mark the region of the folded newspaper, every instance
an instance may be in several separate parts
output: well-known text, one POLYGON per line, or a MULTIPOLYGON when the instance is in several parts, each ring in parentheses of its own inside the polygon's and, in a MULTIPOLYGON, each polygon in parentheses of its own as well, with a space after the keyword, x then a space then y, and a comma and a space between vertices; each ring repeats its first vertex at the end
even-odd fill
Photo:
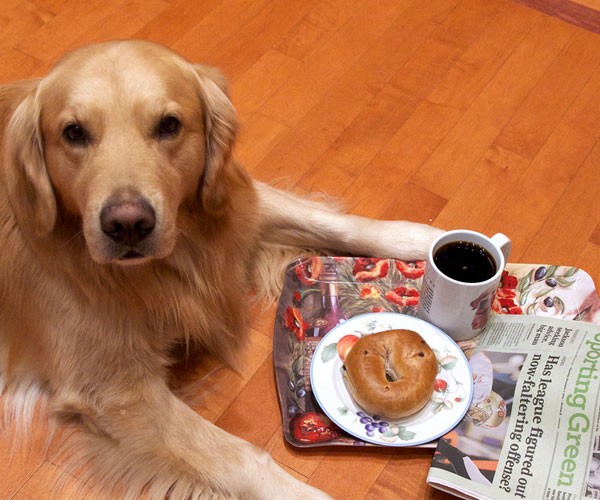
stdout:
POLYGON ((600 352, 600 325, 550 317, 518 315, 495 315, 473 347, 462 346, 469 357, 474 379, 473 401, 467 415, 459 425, 439 440, 427 481, 432 486, 463 498, 492 499, 557 499, 600 498, 600 424, 599 420, 600 352))

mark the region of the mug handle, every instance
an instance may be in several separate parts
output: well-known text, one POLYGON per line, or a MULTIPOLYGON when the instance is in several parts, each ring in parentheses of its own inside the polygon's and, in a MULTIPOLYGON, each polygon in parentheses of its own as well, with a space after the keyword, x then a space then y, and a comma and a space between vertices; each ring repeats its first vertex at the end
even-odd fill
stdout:
POLYGON ((500 250, 504 256, 506 262, 508 262, 509 254, 510 256, 511 246, 512 246, 511 241, 507 236, 502 233, 498 233, 490 238, 495 245, 497 245, 500 250))

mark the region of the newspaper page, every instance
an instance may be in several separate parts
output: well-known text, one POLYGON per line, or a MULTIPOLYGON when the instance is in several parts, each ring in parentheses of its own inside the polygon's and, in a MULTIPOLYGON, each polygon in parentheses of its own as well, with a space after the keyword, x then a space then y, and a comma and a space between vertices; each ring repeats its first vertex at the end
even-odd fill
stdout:
POLYGON ((583 498, 600 498, 600 434, 598 397, 600 382, 600 325, 539 316, 494 315, 474 349, 468 352, 474 380, 473 400, 466 416, 456 428, 439 440, 428 477, 428 484, 464 498, 567 500, 583 498))

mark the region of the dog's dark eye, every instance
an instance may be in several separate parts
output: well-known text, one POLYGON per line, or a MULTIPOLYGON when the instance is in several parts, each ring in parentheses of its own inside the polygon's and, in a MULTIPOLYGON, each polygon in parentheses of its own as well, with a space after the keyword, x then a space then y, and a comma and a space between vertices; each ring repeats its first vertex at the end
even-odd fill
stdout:
POLYGON ((87 132, 83 127, 78 124, 69 124, 64 128, 63 132, 63 136, 66 141, 74 145, 83 145, 87 142, 88 138, 87 132))
POLYGON ((162 119, 159 124, 158 131, 159 136, 164 137, 168 137, 176 135, 179 131, 181 127, 181 123, 176 117, 172 116, 167 116, 162 119))

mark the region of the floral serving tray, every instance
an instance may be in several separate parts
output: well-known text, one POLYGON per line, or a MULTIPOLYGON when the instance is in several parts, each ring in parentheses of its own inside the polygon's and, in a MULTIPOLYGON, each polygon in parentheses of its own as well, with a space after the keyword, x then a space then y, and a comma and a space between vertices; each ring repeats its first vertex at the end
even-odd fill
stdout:
POLYGON ((351 435, 369 443, 399 447, 423 444, 438 438, 453 428, 463 418, 469 407, 473 386, 473 379, 467 358, 454 341, 433 325, 414 317, 395 313, 371 313, 357 316, 338 325, 326 335, 316 348, 312 361, 311 374, 311 387, 318 404, 328 417, 341 429, 351 435), (439 367, 431 400, 422 410, 406 418, 395 420, 384 420, 379 416, 367 413, 354 402, 347 389, 342 376, 343 363, 339 354, 344 352, 344 345, 363 336, 390 329, 408 329, 418 332, 435 353, 439 367))
MULTIPOLYGON (((276 316, 274 340, 274 364, 285 439, 294 446, 303 447, 330 445, 373 445, 372 441, 348 432, 331 420, 314 395, 310 377, 310 369, 313 356, 323 338, 340 323, 366 313, 398 313, 415 316, 425 262, 406 262, 390 259, 334 257, 313 257, 295 262, 287 270, 276 316)), ((592 279, 585 271, 572 267, 532 264, 507 264, 492 309, 497 314, 534 314, 600 323, 600 302, 592 279)), ((476 341, 459 342, 459 347, 464 351, 474 348, 476 341)), ((396 441, 405 440, 410 434, 398 433, 396 441)))

